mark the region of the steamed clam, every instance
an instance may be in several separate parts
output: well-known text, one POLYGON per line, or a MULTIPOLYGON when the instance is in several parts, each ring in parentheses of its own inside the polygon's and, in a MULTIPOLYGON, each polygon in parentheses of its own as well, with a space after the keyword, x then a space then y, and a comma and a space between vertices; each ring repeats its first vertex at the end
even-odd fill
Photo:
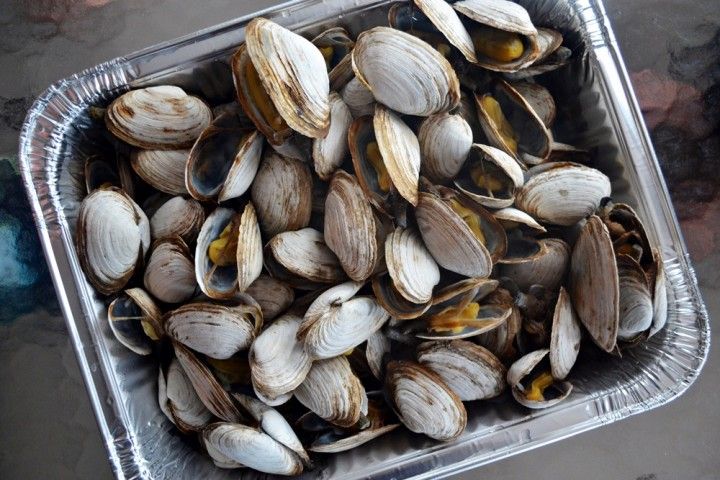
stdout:
POLYGON ((107 314, 110 327, 116 339, 125 346, 139 355, 149 355, 152 351, 152 341, 159 341, 164 332, 162 321, 162 313, 150 296, 143 290, 139 288, 132 288, 124 291, 123 295, 118 297, 110 303, 107 314))

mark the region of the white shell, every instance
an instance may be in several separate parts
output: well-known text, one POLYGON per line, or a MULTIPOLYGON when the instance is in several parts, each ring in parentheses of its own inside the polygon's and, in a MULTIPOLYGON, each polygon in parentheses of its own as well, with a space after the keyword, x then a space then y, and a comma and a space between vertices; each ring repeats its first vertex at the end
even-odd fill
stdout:
POLYGON ((160 300, 166 303, 181 303, 191 298, 195 293, 197 286, 194 270, 194 263, 187 246, 179 237, 175 237, 158 241, 154 246, 146 267, 143 280, 146 290, 160 300))
POLYGON ((375 114, 373 120, 374 129, 376 140, 386 168, 393 184, 403 198, 412 204, 417 206, 418 198, 418 184, 421 161, 420 145, 413 131, 401 120, 399 116, 383 106, 378 104, 375 109, 375 114))
POLYGON ((232 164, 221 189, 218 195, 218 202, 223 202, 233 198, 239 197, 245 193, 250 187, 258 170, 262 156, 262 152, 264 141, 264 137, 255 130, 248 135, 244 137, 236 154, 232 164))
POLYGON ((193 199, 187 199, 177 196, 170 199, 157 209, 150 219, 151 236, 154 240, 175 236, 179 236, 187 243, 192 243, 196 238, 205 219, 205 214, 203 208, 200 203, 193 199))
POLYGON ((432 298, 433 290, 440 280, 440 271, 434 259, 425 246, 419 234, 411 229, 396 228, 393 232, 388 235, 385 242, 385 259, 389 274, 393 281, 393 285, 402 296, 409 301, 418 304, 429 302, 432 298))
POLYGON ((531 373, 534 367, 542 361, 549 353, 549 349, 543 349, 530 352, 513 363, 507 373, 507 382, 516 401, 527 408, 538 409, 547 408, 557 404, 566 398, 571 393, 573 386, 569 382, 565 381, 554 380, 554 386, 561 391, 560 395, 554 399, 537 401, 527 399, 521 382, 525 376, 531 373))
POLYGON ((524 212, 513 207, 506 207, 493 212, 494 217, 501 222, 505 228, 513 228, 515 225, 520 224, 540 232, 546 232, 546 228, 540 224, 531 216, 524 212))
POLYGON ((357 77, 367 86, 377 100, 391 109, 404 114, 424 116, 454 108, 460 100, 459 81, 452 67, 444 57, 427 43, 412 35, 387 27, 376 27, 359 34, 352 55, 353 68, 357 77))
POLYGON ((159 190, 172 195, 187 195, 188 193, 185 182, 185 169, 190 150, 139 150, 132 153, 130 159, 131 165, 136 174, 151 186, 159 190))
POLYGON ((177 360, 173 358, 164 377, 161 369, 160 376, 164 383, 165 407, 161 401, 161 408, 171 421, 184 431, 199 430, 212 420, 212 415, 205 407, 193 388, 192 384, 177 360))
POLYGON ((318 138, 313 141, 313 158, 315 171, 322 180, 328 180, 332 174, 342 163, 348 154, 347 132, 352 121, 352 116, 350 111, 338 94, 334 92, 330 94, 330 126, 327 135, 322 138, 318 138))
POLYGON ((340 93, 343 101, 351 112, 353 118, 358 118, 362 116, 374 114, 375 105, 375 99, 372 93, 357 77, 353 77, 342 89, 340 93))
POLYGON ((490 208, 502 208, 509 207, 515 201, 514 192, 524 184, 523 172, 516 160, 502 150, 488 145, 474 144, 471 149, 471 154, 465 166, 469 167, 477 162, 485 168, 497 168, 502 175, 507 189, 505 196, 493 196, 483 190, 479 192, 476 185, 470 175, 462 175, 455 180, 455 187, 478 203, 490 208), (489 162, 490 166, 485 167, 489 162))
POLYGON ((527 259, 515 259, 511 262, 500 262, 499 275, 513 280, 521 290, 527 291, 534 284, 542 285, 550 291, 555 291, 563 280, 567 272, 570 258, 570 246, 562 240, 557 238, 538 239, 539 252, 527 259))
POLYGON ((263 273, 244 291, 257 301, 261 308, 265 322, 272 320, 281 313, 288 309, 293 302, 295 297, 294 291, 289 285, 266 274, 263 273))
POLYGON ((177 149, 190 147, 203 130, 212 122, 212 111, 201 99, 186 94, 181 88, 173 86, 155 86, 128 92, 115 99, 107 109, 105 121, 109 131, 122 140, 134 146, 147 149, 177 149))
POLYGON ((629 341, 649 330, 653 322, 654 310, 652 299, 652 293, 649 289, 646 276, 641 266, 633 259, 626 255, 620 255, 617 259, 619 282, 619 317, 618 340, 629 341))
POLYGON ((648 339, 654 335, 664 327, 667 321, 668 311, 668 300, 666 284, 666 279, 664 271, 664 265, 659 253, 656 251, 654 256, 656 260, 657 271, 655 281, 655 288, 653 298, 654 312, 652 325, 648 334, 648 339))
POLYGON ((379 380, 383 379, 384 367, 383 361, 386 353, 390 351, 390 341, 382 331, 377 331, 368 337, 366 345, 366 359, 369 367, 374 376, 379 380))
POLYGON ((553 316, 550 344, 549 356, 552 375, 554 379, 561 380, 565 379, 575 363, 578 356, 582 334, 579 323, 568 294, 565 289, 561 287, 553 316))
POLYGON ((474 46, 473 41, 457 13, 450 4, 443 0, 413 0, 416 5, 435 26, 439 30, 443 33, 450 43, 460 51, 468 62, 473 63, 477 63, 477 59, 474 46))
POLYGON ((287 231, 279 234, 272 238, 267 246, 273 260, 283 267, 294 276, 320 283, 336 283, 344 278, 344 273, 335 254, 327 247, 321 233, 311 228, 306 228, 296 231, 287 231))
MULTIPOLYGON (((287 314, 278 318, 257 337, 251 347, 249 355, 253 387, 258 396, 267 400, 267 404, 274 405, 282 403, 282 397, 286 394, 293 391, 304 379, 311 367, 311 360, 303 348, 303 344, 296 339, 296 333, 303 319, 294 315, 287 314), (277 404, 274 400, 280 400, 277 404)), ((285 401, 290 398, 286 396, 285 401)))
POLYGON ((237 260, 238 282, 238 290, 243 293, 259 276, 262 271, 263 265, 263 248, 260 230, 255 210, 252 203, 248 203, 245 208, 242 214, 238 231, 238 245, 236 255, 237 260))
POLYGON ((473 142, 473 135, 470 125, 459 115, 453 115, 446 113, 440 113, 431 116, 424 120, 420 127, 418 134, 418 140, 421 148, 422 158, 421 172, 433 181, 439 183, 443 183, 457 176, 464 164, 473 142))
POLYGON ((237 265, 222 267, 215 266, 209 258, 208 249, 210 245, 230 222, 235 213, 232 209, 218 207, 208 216, 203 225, 198 236, 195 253, 195 274, 197 283, 204 294, 211 298, 218 299, 230 298, 237 291, 237 265))

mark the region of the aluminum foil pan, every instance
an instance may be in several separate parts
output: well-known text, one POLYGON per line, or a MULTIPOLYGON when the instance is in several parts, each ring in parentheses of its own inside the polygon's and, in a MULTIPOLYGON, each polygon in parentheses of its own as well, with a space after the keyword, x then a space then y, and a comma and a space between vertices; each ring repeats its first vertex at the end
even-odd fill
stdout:
MULTIPOLYGON (((469 418, 467 431, 453 443, 441 444, 401 430, 355 450, 321 459, 317 469, 304 474, 302 478, 439 478, 512 455, 660 406, 679 396, 696 379, 708 353, 710 337, 708 319, 665 186, 605 12, 599 0, 522 0, 537 25, 561 29, 574 56, 571 65, 542 79, 559 103, 556 139, 590 150, 594 165, 612 178, 615 199, 631 203, 645 222, 652 239, 660 246, 669 280, 669 318, 666 329, 650 341, 627 352, 621 359, 583 353, 570 378, 576 388, 570 398, 552 409, 531 412, 504 398, 467 404, 469 418)), ((244 38, 244 27, 251 17, 263 15, 290 28, 312 35, 328 25, 341 24, 353 32, 384 22, 389 1, 367 0, 296 0, 98 66, 54 84, 32 105, 21 133, 20 160, 24 180, 52 277, 113 468, 118 478, 238 478, 238 472, 220 471, 198 452, 190 439, 180 436, 158 409, 156 398, 156 366, 152 358, 137 357, 114 340, 107 325, 104 304, 83 277, 74 246, 75 216, 83 192, 81 168, 84 157, 104 148, 103 126, 89 115, 89 106, 102 106, 129 88, 172 82, 217 104, 232 99, 233 91, 227 61, 230 53, 244 38)), ((242 478, 266 478, 252 472, 243 472, 242 478)))

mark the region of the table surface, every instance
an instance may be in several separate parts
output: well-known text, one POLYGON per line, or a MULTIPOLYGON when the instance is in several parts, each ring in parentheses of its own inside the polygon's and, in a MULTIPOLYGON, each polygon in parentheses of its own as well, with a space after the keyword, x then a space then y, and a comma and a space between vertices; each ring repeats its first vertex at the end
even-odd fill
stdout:
MULTIPOLYGON (((102 61, 279 3, 272 0, 208 0, 200 3, 177 0, 5 0, 0 11, 0 286, 0 470, 3 478, 23 479, 48 478, 110 479, 112 475, 48 274, 17 172, 17 138, 25 113, 35 97, 54 81, 102 61)), ((711 318, 720 316, 720 122, 720 21, 717 0, 604 1, 630 73, 668 184, 711 318)), ((609 479, 715 479, 720 471, 720 424, 719 405, 720 361, 715 346, 701 376, 685 395, 667 406, 467 473, 459 478, 609 479)), ((713 330, 713 347, 717 344, 718 329, 713 330)))

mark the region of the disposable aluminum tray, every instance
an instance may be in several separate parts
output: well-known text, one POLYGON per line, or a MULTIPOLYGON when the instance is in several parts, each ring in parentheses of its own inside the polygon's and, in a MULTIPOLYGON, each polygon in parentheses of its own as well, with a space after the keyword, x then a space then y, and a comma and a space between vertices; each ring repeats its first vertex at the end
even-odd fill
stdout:
MULTIPOLYGON (((666 329, 639 347, 626 351, 621 359, 583 353, 570 379, 576 387, 571 397, 554 408, 530 412, 503 398, 497 401, 468 403, 468 429, 457 441, 441 444, 401 429, 355 450, 321 459, 317 469, 306 472, 302 478, 440 478, 540 446, 662 405, 678 397, 696 378, 706 358, 710 340, 708 319, 659 167, 601 1, 597 0, 522 0, 536 24, 560 29, 573 53, 573 62, 561 71, 540 77, 559 103, 555 139, 590 150, 593 165, 611 177, 615 199, 632 204, 644 220, 652 240, 660 246, 668 275, 669 317, 666 329)), ((98 121, 92 121, 88 106, 102 106, 127 89, 163 83, 177 84, 216 103, 230 100, 233 92, 227 62, 230 53, 243 41, 245 24, 260 14, 292 29, 311 35, 330 25, 342 24, 356 34, 363 28, 384 23, 389 2, 373 0, 296 0, 103 64, 54 84, 36 101, 29 112, 21 135, 20 158, 24 181, 60 303, 114 471, 119 478, 238 478, 238 472, 218 470, 178 433, 158 409, 156 398, 157 369, 153 359, 134 355, 114 340, 107 325, 104 301, 96 295, 81 272, 73 238, 77 208, 83 192, 80 180, 83 157, 102 147, 103 137, 98 121)), ((241 478, 263 477, 248 471, 241 478)))

